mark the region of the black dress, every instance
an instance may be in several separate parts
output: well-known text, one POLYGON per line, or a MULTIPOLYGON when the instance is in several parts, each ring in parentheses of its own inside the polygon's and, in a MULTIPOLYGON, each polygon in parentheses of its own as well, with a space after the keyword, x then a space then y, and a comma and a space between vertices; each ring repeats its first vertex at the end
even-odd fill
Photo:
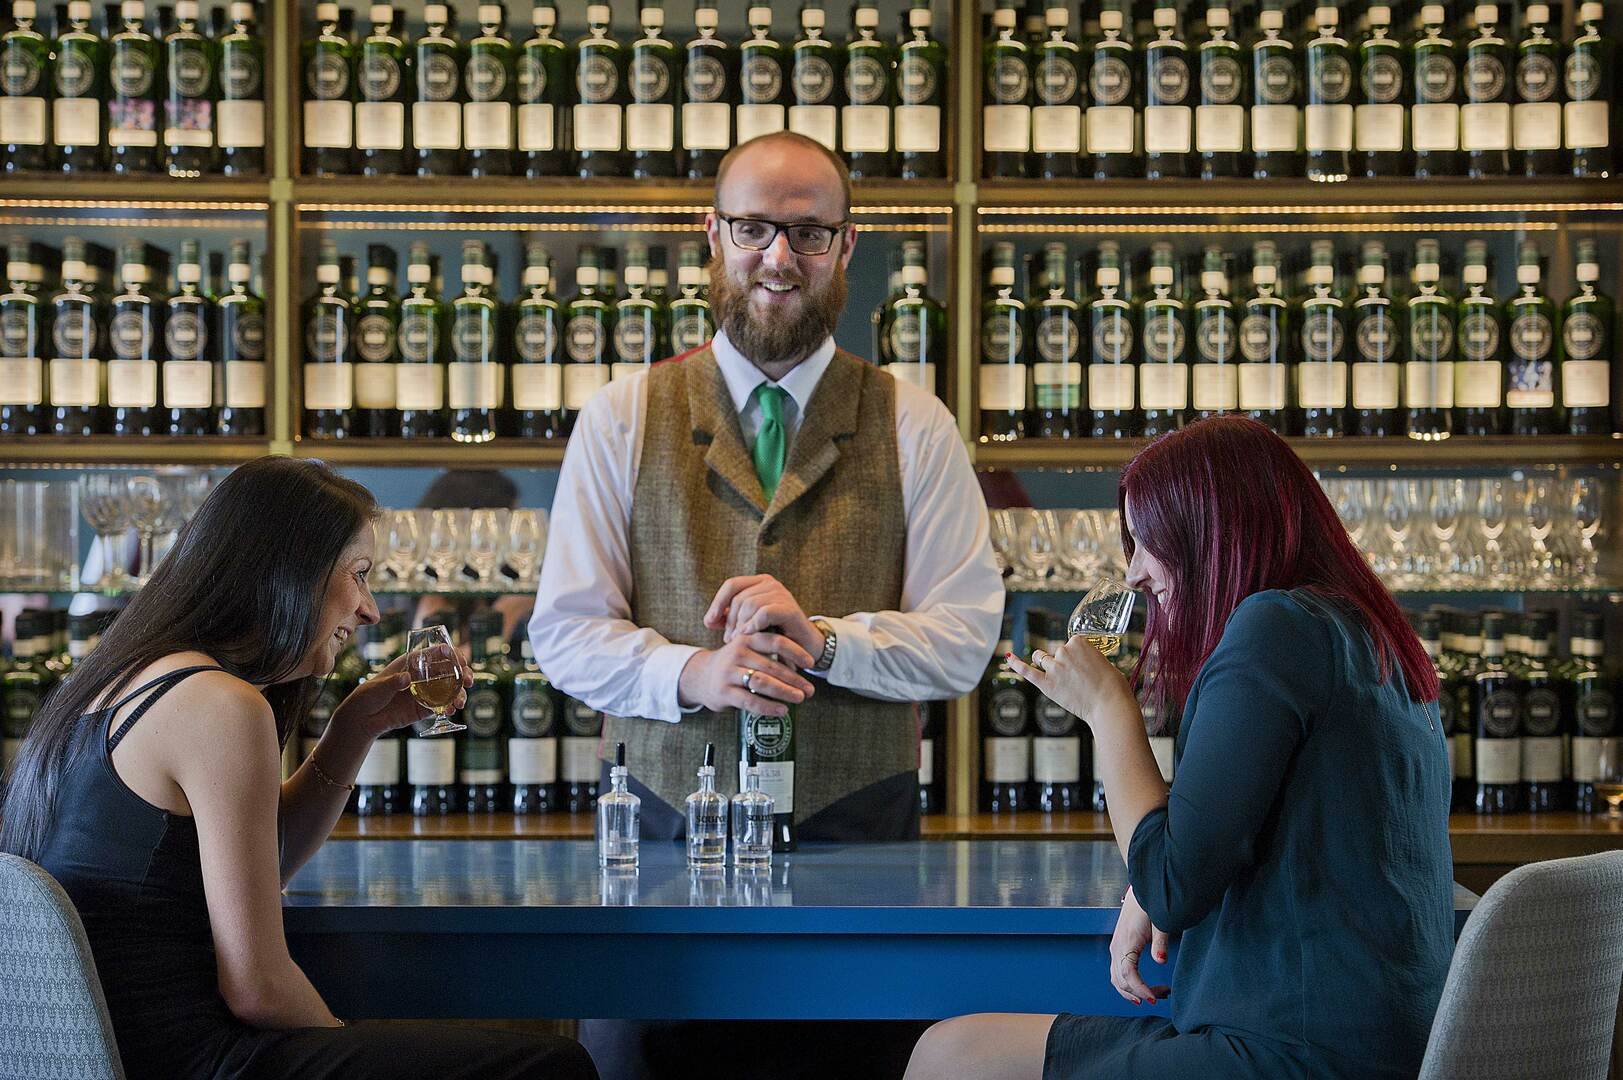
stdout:
POLYGON ((596 1070, 579 1044, 563 1038, 430 1025, 262 1030, 238 1021, 220 995, 195 822, 191 817, 160 810, 134 793, 118 776, 110 758, 114 747, 155 701, 189 675, 215 667, 189 667, 158 677, 109 707, 84 715, 70 747, 58 797, 59 812, 37 861, 69 894, 84 924, 106 998, 124 1068, 130 1080, 256 1080, 275 1077, 507 1080, 596 1078, 596 1070), (148 695, 109 738, 104 736, 113 713, 143 694, 148 695))

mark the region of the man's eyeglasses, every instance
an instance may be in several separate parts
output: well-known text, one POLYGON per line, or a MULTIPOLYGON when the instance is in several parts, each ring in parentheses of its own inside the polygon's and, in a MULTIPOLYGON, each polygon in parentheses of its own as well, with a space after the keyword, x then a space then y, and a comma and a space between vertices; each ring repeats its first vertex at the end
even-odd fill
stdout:
POLYGON ((780 233, 784 234, 792 251, 803 256, 819 256, 828 253, 836 237, 850 222, 842 222, 833 226, 815 223, 782 223, 759 219, 734 217, 717 211, 716 217, 728 225, 733 243, 744 250, 763 251, 771 247, 780 233))

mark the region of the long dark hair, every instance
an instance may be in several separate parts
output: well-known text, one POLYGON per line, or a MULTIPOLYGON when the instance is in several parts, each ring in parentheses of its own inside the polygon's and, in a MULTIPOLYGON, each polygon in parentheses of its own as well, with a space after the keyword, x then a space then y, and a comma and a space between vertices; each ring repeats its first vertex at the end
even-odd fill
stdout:
POLYGON ((98 703, 112 702, 149 664, 181 651, 203 651, 230 673, 266 689, 282 742, 297 724, 310 701, 313 679, 289 679, 311 649, 331 572, 345 549, 376 512, 376 501, 363 486, 339 476, 320 461, 265 456, 240 466, 219 484, 185 526, 151 578, 113 622, 89 656, 47 696, 32 721, 0 803, 0 851, 37 859, 54 817, 62 776, 89 715, 98 703))
MULTIPOLYGON (((1422 704, 1438 698, 1438 679, 1424 648, 1396 602, 1355 547, 1315 477, 1285 441, 1262 424, 1242 417, 1227 416, 1202 420, 1152 442, 1131 461, 1120 478, 1118 501, 1124 524, 1129 498, 1138 542, 1161 562, 1170 578, 1174 619, 1151 596, 1142 656, 1136 676, 1165 716, 1181 706, 1199 669, 1214 650, 1234 609, 1248 596, 1269 589, 1309 588, 1355 614, 1371 637, 1383 680, 1397 667, 1411 699, 1422 704)), ((1129 560, 1134 552, 1134 536, 1124 527, 1121 534, 1129 560)))

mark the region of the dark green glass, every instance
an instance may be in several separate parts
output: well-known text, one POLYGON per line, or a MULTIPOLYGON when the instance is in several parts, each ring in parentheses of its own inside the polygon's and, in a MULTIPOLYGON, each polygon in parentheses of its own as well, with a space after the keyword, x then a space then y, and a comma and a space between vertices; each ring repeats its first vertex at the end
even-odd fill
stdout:
POLYGON ((1131 302, 1125 297, 1119 251, 1114 242, 1105 242, 1100 248, 1095 276, 1096 296, 1089 304, 1089 341, 1090 351, 1087 398, 1091 417, 1091 435, 1096 438, 1125 438, 1137 434, 1137 371, 1138 355, 1136 325, 1131 302))
POLYGON ((701 3, 695 11, 697 36, 688 42, 682 79, 681 136, 688 178, 696 179, 714 176, 722 156, 732 144, 732 88, 736 80, 735 59, 729 43, 716 36, 719 15, 713 4, 701 3))
POLYGON ((1611 361, 1615 330, 1614 299, 1597 289, 1600 272, 1597 243, 1591 239, 1579 242, 1576 276, 1578 291, 1564 304, 1560 345, 1561 373, 1560 377, 1567 416, 1567 433, 1575 435, 1610 435, 1614 429, 1610 407, 1611 361))
POLYGON ((624 107, 629 100, 625 50, 609 33, 611 14, 608 4, 593 4, 588 7, 589 34, 577 42, 575 49, 576 103, 573 108, 573 130, 576 171, 581 178, 624 177, 623 132, 624 107))
POLYGON ((360 172, 367 176, 398 175, 406 171, 406 117, 410 100, 406 41, 393 29, 399 15, 392 6, 378 5, 373 10, 375 20, 371 32, 360 44, 356 67, 357 93, 355 105, 356 157, 360 172))
POLYGON ((1407 411, 1407 430, 1411 438, 1432 441, 1449 438, 1453 433, 1453 408, 1456 306, 1451 298, 1441 291, 1436 241, 1422 241, 1417 247, 1413 274, 1418 293, 1407 300, 1408 345, 1403 384, 1404 405, 1407 411))
POLYGON ((70 28, 60 32, 55 44, 55 57, 52 67, 52 135, 55 167, 66 173, 95 172, 106 168, 106 147, 107 51, 105 42, 91 27, 92 7, 88 0, 73 0, 68 4, 70 28))
POLYGON ((1563 125, 1566 143, 1571 152, 1570 175, 1583 178, 1610 177, 1613 166, 1613 153, 1610 139, 1615 80, 1614 66, 1616 55, 1615 41, 1603 34, 1604 4, 1586 1, 1579 6, 1578 16, 1582 31, 1572 42, 1565 65, 1564 84, 1567 98, 1563 125))
POLYGON ((1107 0, 1099 18, 1104 37, 1094 41, 1088 62, 1088 109, 1086 115, 1086 149, 1091 159, 1094 179, 1115 179, 1135 176, 1140 174, 1139 143, 1134 130, 1134 108, 1138 97, 1135 84, 1136 65, 1132 45, 1126 37, 1121 0, 1107 0))
POLYGON ((0 35, 0 97, 5 98, 5 121, 0 134, 0 169, 7 173, 47 170, 49 155, 49 133, 50 43, 35 25, 36 0, 13 0, 13 28, 0 35))
POLYGON ((523 45, 516 62, 517 102, 517 148, 523 175, 529 178, 566 175, 569 168, 568 146, 565 132, 569 79, 567 44, 555 35, 557 12, 550 2, 537 4, 532 14, 534 33, 523 45))
POLYGON ((266 434, 265 417, 266 383, 266 307, 264 299, 251 291, 250 249, 247 241, 232 241, 227 271, 228 289, 215 303, 216 324, 213 335, 222 369, 223 398, 218 403, 217 431, 221 436, 262 437, 266 434))
POLYGON ((624 272, 624 281, 629 294, 616 300, 611 377, 617 380, 647 369, 666 355, 666 307, 648 294, 647 283, 648 268, 646 247, 634 253, 628 251, 628 260, 624 272))
POLYGON ((1405 309, 1394 303, 1387 287, 1386 252, 1378 242, 1364 244, 1359 274, 1359 291, 1351 312, 1353 433, 1365 437, 1396 436, 1404 433, 1404 423, 1400 408, 1404 369, 1399 346, 1408 339, 1401 320, 1405 309))
POLYGON ((306 300, 302 315, 304 358, 303 383, 304 432, 311 439, 339 439, 353 436, 353 397, 354 314, 350 299, 340 290, 341 276, 336 246, 330 241, 323 241, 317 271, 318 291, 306 300))
POLYGON ((679 355, 701 347, 713 338, 715 331, 714 317, 708 300, 702 250, 697 243, 683 244, 679 257, 678 280, 679 294, 670 301, 668 317, 672 354, 679 355))
POLYGON ((221 173, 228 176, 262 175, 265 171, 266 121, 264 88, 265 46, 257 25, 255 4, 244 0, 233 0, 230 9, 232 30, 218 40, 218 69, 219 97, 216 110, 216 133, 221 173))
POLYGON ((786 128, 786 109, 795 99, 787 66, 789 59, 783 46, 771 37, 772 12, 770 6, 758 5, 748 8, 747 19, 752 34, 739 45, 738 103, 735 112, 735 142, 741 144, 758 135, 786 128))
POLYGON ((557 808, 559 695, 535 663, 529 639, 525 637, 521 643, 522 666, 513 675, 510 710, 511 739, 509 743, 508 778, 512 788, 512 812, 517 815, 549 812, 557 808))
POLYGON ((1080 47, 1067 33, 1069 16, 1068 8, 1052 5, 1046 12, 1046 33, 1033 49, 1032 90, 1034 101, 1032 112, 1032 158, 1037 175, 1044 179, 1069 179, 1079 176, 1083 145, 1083 112, 1085 90, 1082 79, 1082 55, 1080 47))
POLYGON ((166 95, 163 138, 165 166, 170 176, 189 178, 215 171, 215 103, 219 93, 217 82, 217 45, 198 32, 198 0, 178 0, 176 6, 177 26, 163 41, 166 95))
POLYGON ((1317 10, 1318 32, 1304 47, 1306 177, 1321 182, 1341 182, 1351 176, 1351 153, 1354 147, 1355 110, 1353 105, 1355 81, 1349 44, 1340 34, 1338 10, 1333 6, 1320 5, 1317 10))
POLYGON ((1296 434, 1295 411, 1290 402, 1293 357, 1289 304, 1281 294, 1280 273, 1272 243, 1256 245, 1253 250, 1253 295, 1245 300, 1238 335, 1241 360, 1238 372, 1240 413, 1267 425, 1281 435, 1296 434))
POLYGON ((427 246, 419 242, 412 244, 408 269, 408 291, 401 300, 399 329, 397 337, 397 404, 401 438, 443 438, 447 433, 445 390, 450 314, 448 306, 441 300, 427 246))
POLYGON ((1313 263, 1308 272, 1308 284, 1312 292, 1303 299, 1300 310, 1300 338, 1301 352, 1297 366, 1294 393, 1301 421, 1301 434, 1311 437, 1337 437, 1347 433, 1349 422, 1348 312, 1346 302, 1336 287, 1333 246, 1329 241, 1315 243, 1312 253, 1313 263))
POLYGON ((49 426, 44 358, 46 342, 51 338, 49 319, 51 310, 27 277, 27 268, 31 265, 29 241, 18 235, 10 241, 8 255, 8 286, 0 298, 0 367, 6 374, 0 381, 0 436, 38 435, 46 432, 49 426))
POLYGON ((895 146, 900 160, 900 174, 903 179, 932 179, 945 177, 945 156, 942 131, 947 97, 948 49, 933 35, 930 0, 912 0, 907 19, 908 31, 898 47, 896 74, 895 146))
POLYGON ((467 174, 476 177, 513 175, 514 107, 517 101, 516 52, 504 29, 505 16, 502 5, 486 3, 478 7, 480 34, 466 45, 464 80, 467 101, 462 105, 467 174))
POLYGON ((1470 712, 1474 722, 1473 737, 1476 779, 1474 809, 1479 814, 1519 812, 1523 807, 1520 761, 1522 725, 1522 686, 1505 664, 1503 616, 1491 611, 1483 615, 1482 661, 1470 678, 1470 712))
POLYGON ((676 147, 676 113, 682 87, 680 58, 676 44, 662 35, 665 14, 660 0, 643 0, 640 15, 642 35, 632 43, 627 68, 630 100, 626 108, 626 144, 632 160, 632 176, 638 179, 672 177, 678 175, 676 147))
POLYGON ((1145 42, 1143 53, 1145 174, 1150 179, 1183 178, 1192 175, 1193 105, 1197 99, 1187 46, 1179 29, 1177 8, 1171 0, 1159 0, 1154 15, 1156 37, 1145 42))
POLYGON ((328 176, 349 174, 352 170, 355 139, 353 107, 355 76, 355 54, 349 39, 339 31, 339 4, 325 1, 317 4, 318 33, 302 43, 303 91, 303 170, 307 175, 328 176))
POLYGON ((469 674, 472 680, 460 718, 468 730, 461 735, 462 749, 458 779, 463 788, 463 807, 469 813, 491 813, 509 808, 510 802, 506 789, 511 687, 502 677, 497 650, 502 645, 501 616, 481 614, 470 618, 467 625, 467 644, 470 653, 469 674))
POLYGON ((455 37, 455 28, 449 21, 449 11, 445 4, 429 4, 425 9, 425 33, 410 46, 412 103, 410 129, 413 148, 408 160, 419 177, 462 175, 463 170, 462 104, 465 99, 462 83, 464 50, 455 37))
POLYGON ((990 178, 1023 178, 1027 176, 1027 158, 1031 144, 1031 115, 1033 92, 1028 46, 1016 33, 1017 17, 1015 0, 998 0, 992 23, 993 34, 984 45, 982 62, 984 103, 983 118, 982 174, 990 178))
POLYGON ((1564 429, 1557 349, 1559 311, 1542 287, 1539 251, 1534 245, 1524 243, 1518 266, 1519 295, 1512 297, 1506 306, 1505 315, 1508 343, 1508 387, 1505 400, 1509 410, 1511 435, 1552 435, 1564 429))
POLYGON ((1368 13, 1369 30, 1358 49, 1359 80, 1362 97, 1355 119, 1355 171, 1368 178, 1409 176, 1411 167, 1406 150, 1409 125, 1406 105, 1409 82, 1406 64, 1408 56, 1400 42, 1391 36, 1391 7, 1382 4, 1370 6, 1368 13))
POLYGON ((1242 166, 1245 137, 1246 66, 1240 45, 1229 33, 1231 15, 1228 7, 1212 4, 1206 12, 1209 37, 1199 48, 1200 96, 1195 118, 1195 142, 1200 161, 1200 174, 1203 179, 1235 178, 1249 173, 1242 166))
POLYGON ((355 434, 360 437, 377 438, 398 436, 397 387, 398 341, 401 308, 395 292, 397 260, 394 250, 385 245, 368 245, 367 291, 356 304, 356 391, 355 434))
POLYGON ((109 43, 108 141, 111 170, 119 174, 147 173, 156 170, 160 103, 162 96, 162 62, 160 44, 141 27, 145 9, 141 0, 125 0, 120 9, 124 27, 111 36, 109 43))
POLYGON ((1424 28, 1411 47, 1414 104, 1411 110, 1411 127, 1415 176, 1421 178, 1459 175, 1461 170, 1459 147, 1459 103, 1461 96, 1459 65, 1454 42, 1444 35, 1446 10, 1442 4, 1425 4, 1420 11, 1424 28))
POLYGON ((1233 302, 1228 298, 1229 282, 1222 250, 1214 246, 1207 248, 1204 254, 1200 284, 1203 297, 1195 302, 1192 323, 1194 350, 1191 380, 1193 417, 1199 419, 1231 412, 1238 407, 1237 357, 1238 353, 1238 325, 1233 302))
POLYGON ((910 381, 932 394, 939 394, 938 376, 945 370, 948 336, 945 310, 941 304, 926 293, 927 273, 925 246, 922 241, 904 241, 900 290, 888 299, 883 308, 880 323, 878 362, 896 378, 910 381))
POLYGON ((1153 291, 1140 307, 1140 327, 1141 355, 1139 373, 1139 394, 1141 435, 1152 437, 1182 428, 1186 417, 1189 401, 1190 375, 1186 360, 1187 328, 1185 303, 1174 293, 1175 275, 1170 244, 1158 243, 1153 247, 1149 281, 1153 291))
POLYGON ((1029 377, 1026 343, 1026 304, 1013 295, 1015 284, 1014 253, 1012 244, 1000 243, 994 246, 992 264, 988 277, 988 293, 983 304, 980 335, 979 375, 980 437, 982 442, 1012 441, 1024 437, 1029 377))
POLYGON ((469 443, 486 443, 500 434, 501 416, 507 372, 500 336, 500 306, 496 300, 492 269, 482 241, 464 241, 462 275, 465 291, 451 302, 450 364, 447 371, 449 388, 450 436, 454 441, 469 443))
POLYGON ((202 268, 198 243, 188 240, 183 243, 177 271, 178 291, 166 300, 164 319, 165 358, 162 369, 163 398, 167 416, 167 434, 175 436, 198 436, 212 434, 215 424, 213 390, 216 375, 210 360, 212 348, 208 337, 214 320, 213 302, 202 287, 202 268))
POLYGON ((1523 35, 1517 46, 1513 114, 1513 144, 1520 161, 1520 171, 1526 176, 1559 176, 1565 171, 1561 138, 1562 110, 1561 98, 1563 69, 1560 44, 1548 35, 1549 4, 1535 3, 1524 6, 1522 21, 1523 35))
POLYGON ((597 251, 582 248, 576 272, 576 294, 570 300, 564 311, 564 344, 566 357, 563 375, 564 406, 570 427, 587 400, 611 380, 612 370, 611 346, 614 330, 613 294, 601 286, 602 271, 597 251))
POLYGON ((1475 178, 1509 175, 1511 168, 1513 86, 1511 49, 1496 23, 1484 21, 1484 15, 1500 13, 1497 5, 1477 4, 1478 22, 1476 35, 1465 42, 1462 81, 1464 100, 1461 109, 1461 145, 1465 154, 1467 175, 1475 178))
POLYGON ((839 150, 839 105, 842 86, 841 69, 842 53, 824 33, 826 17, 822 0, 805 0, 801 9, 801 36, 789 49, 791 104, 788 111, 788 128, 816 140, 834 152, 839 150))
POLYGON ((894 177, 896 173, 891 139, 894 78, 892 48, 878 35, 879 11, 873 3, 862 0, 853 12, 853 35, 847 42, 844 59, 844 104, 841 110, 841 145, 853 179, 894 177))
POLYGON ((1470 241, 1467 246, 1465 267, 1461 277, 1465 291, 1460 300, 1456 335, 1458 358, 1455 365, 1454 420, 1456 433, 1466 435, 1500 435, 1505 433, 1505 395, 1507 370, 1505 363, 1506 326, 1503 311, 1488 287, 1489 275, 1486 259, 1486 245, 1481 241, 1470 241))
POLYGON ((52 415, 51 434, 83 436, 105 433, 103 362, 106 354, 105 308, 90 285, 87 244, 71 236, 63 244, 62 290, 51 300, 51 358, 48 366, 52 415))
POLYGON ((521 438, 558 439, 567 433, 567 418, 563 408, 562 333, 559 303, 549 294, 550 269, 545 248, 533 243, 528 249, 523 291, 515 303, 512 315, 513 357, 512 379, 516 429, 515 434, 521 438))
POLYGON ((1298 177, 1302 175, 1301 134, 1301 112, 1302 90, 1296 50, 1290 39, 1282 35, 1284 21, 1281 0, 1268 0, 1259 20, 1264 34, 1251 45, 1251 71, 1252 105, 1250 113, 1253 177, 1258 179, 1298 177))

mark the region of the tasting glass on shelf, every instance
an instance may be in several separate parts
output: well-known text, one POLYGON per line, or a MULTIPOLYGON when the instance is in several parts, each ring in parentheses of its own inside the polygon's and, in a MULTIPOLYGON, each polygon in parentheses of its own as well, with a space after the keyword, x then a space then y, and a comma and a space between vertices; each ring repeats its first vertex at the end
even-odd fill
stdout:
POLYGON ((128 477, 126 481, 132 522, 140 538, 140 565, 137 577, 137 587, 143 586, 150 580, 154 567, 154 539, 163 511, 163 493, 156 477, 144 474, 128 477))
POLYGON ((135 579, 129 574, 118 555, 124 549, 124 536, 134 523, 127 478, 118 473, 88 473, 80 478, 80 504, 85 519, 96 532, 100 543, 103 571, 92 587, 102 593, 119 593, 134 587, 135 579))
POLYGON ((1017 589, 1021 584, 1014 555, 1016 548, 1016 538, 1010 509, 997 509, 990 512, 990 537, 997 566, 1002 574, 1009 577, 1008 586, 1017 589))
POLYGON ((1056 581, 1067 586, 1076 586, 1097 576, 1102 564, 1094 515, 1090 511, 1073 509, 1056 512, 1059 569, 1056 574, 1056 581))
POLYGON ((466 548, 466 563, 474 572, 479 589, 490 590, 496 582, 496 573, 501 564, 506 541, 509 511, 502 508, 480 508, 472 511, 469 518, 466 548))
POLYGON ((1068 637, 1083 636, 1088 642, 1107 656, 1113 656, 1119 651, 1122 639, 1128 630, 1136 593, 1121 580, 1107 577, 1097 582, 1082 599, 1073 611, 1067 625, 1068 637))
POLYGON ((506 543, 505 563, 515 576, 515 587, 529 592, 537 587, 539 569, 546 542, 547 520, 545 510, 523 508, 513 510, 509 516, 506 543))
POLYGON ((432 511, 427 540, 426 560, 433 575, 437 592, 451 592, 462 588, 461 572, 466 560, 467 531, 466 522, 468 514, 467 510, 437 509, 432 511))
POLYGON ((434 624, 410 630, 408 637, 408 669, 410 676, 409 690, 414 699, 431 713, 436 721, 428 728, 417 731, 419 736, 432 736, 465 730, 465 726, 449 720, 456 697, 461 690, 462 670, 448 631, 444 625, 434 624))
POLYGON ((1050 523, 1051 518, 1041 511, 1028 507, 1020 507, 1009 510, 1014 525, 1016 544, 1015 555, 1020 574, 1028 587, 1042 587, 1056 560, 1055 542, 1050 523))
POLYGON ((1581 477, 1573 480, 1571 514, 1577 537, 1575 567, 1575 578, 1580 585, 1591 588, 1600 582, 1600 546, 1596 542, 1603 530, 1603 513, 1604 491, 1593 478, 1581 477))
POLYGON ((392 588, 403 591, 420 584, 422 579, 421 570, 423 563, 423 533, 418 513, 411 509, 396 509, 388 512, 387 538, 385 544, 386 566, 392 577, 392 588))

